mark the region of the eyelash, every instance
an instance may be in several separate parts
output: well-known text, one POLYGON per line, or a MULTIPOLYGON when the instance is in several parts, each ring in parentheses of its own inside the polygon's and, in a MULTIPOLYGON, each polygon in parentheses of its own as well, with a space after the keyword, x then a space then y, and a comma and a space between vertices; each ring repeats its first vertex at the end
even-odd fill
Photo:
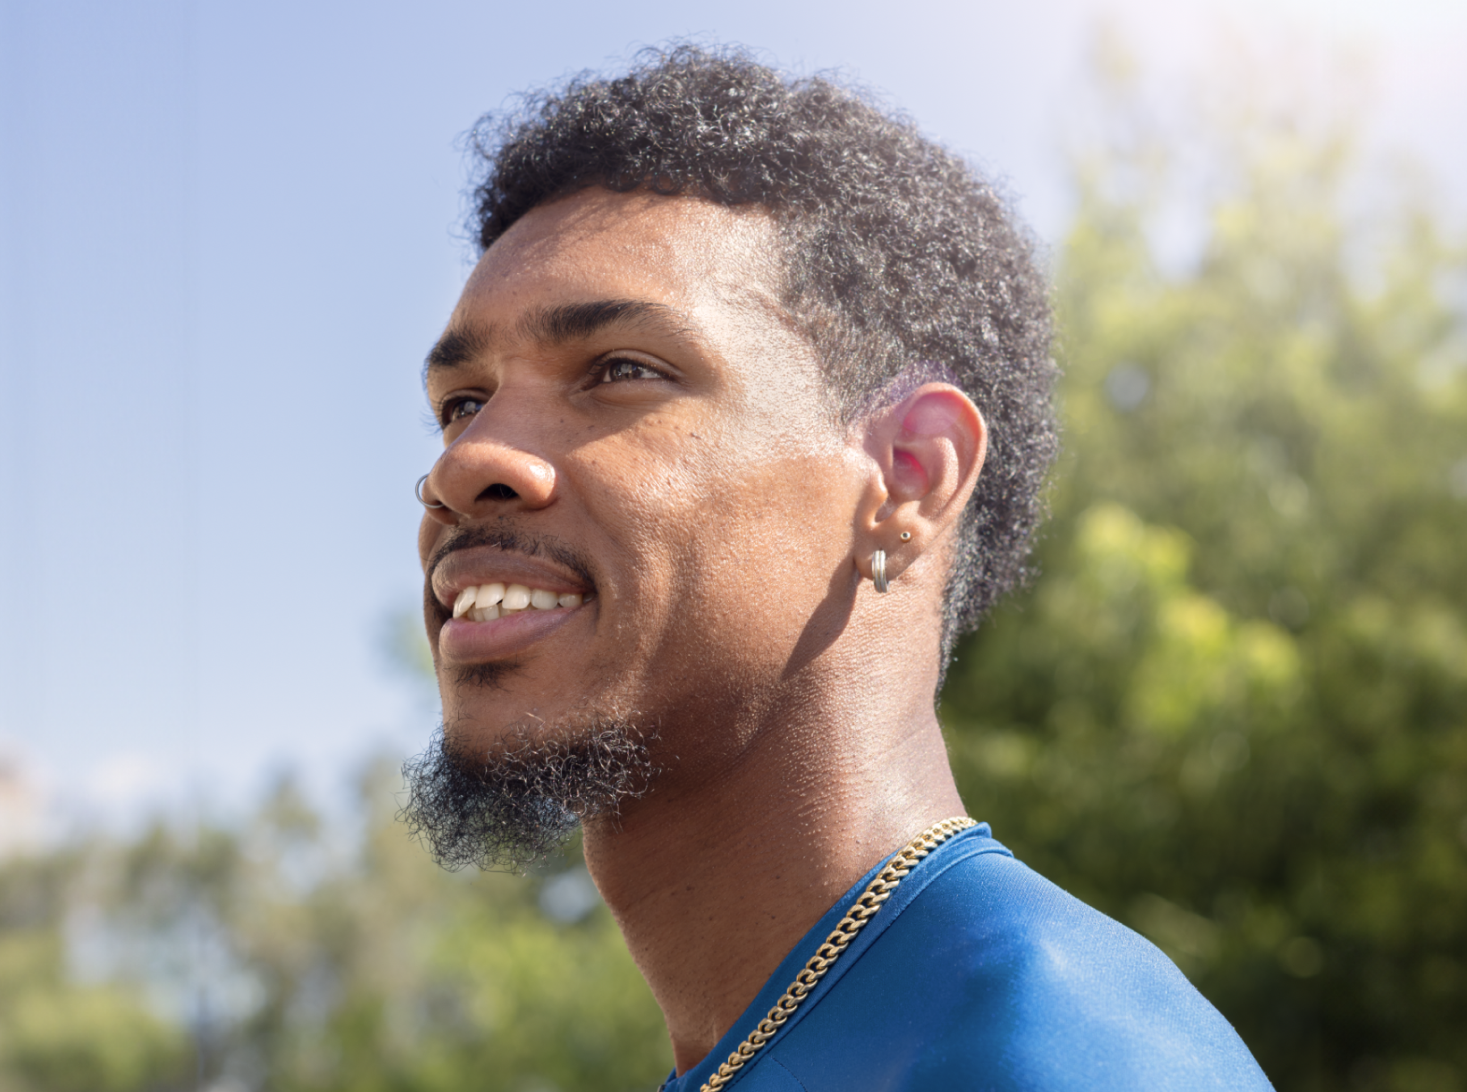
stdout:
MULTIPOLYGON (((669 378, 663 371, 648 363, 627 357, 614 357, 598 360, 589 368, 590 385, 595 386, 614 382, 635 381, 630 379, 614 380, 608 378, 611 369, 618 365, 626 365, 632 368, 642 369, 652 374, 646 378, 665 379, 669 378)), ((477 404, 477 409, 462 416, 473 416, 487 404, 488 399, 470 395, 447 397, 440 405, 436 421, 441 431, 460 418, 456 412, 466 405, 477 404)))
MULTIPOLYGON (((455 413, 458 409, 471 403, 477 403, 478 407, 473 413, 477 413, 487 403, 487 399, 469 395, 448 397, 440 404, 437 420, 440 430, 446 428, 458 418, 455 413)), ((464 416, 472 416, 471 413, 464 416)))
POLYGON ((618 365, 626 365, 630 367, 643 369, 651 374, 650 378, 667 379, 667 375, 655 366, 645 362, 628 357, 613 357, 605 358, 595 363, 589 371, 598 385, 617 381, 607 379, 611 369, 618 365))

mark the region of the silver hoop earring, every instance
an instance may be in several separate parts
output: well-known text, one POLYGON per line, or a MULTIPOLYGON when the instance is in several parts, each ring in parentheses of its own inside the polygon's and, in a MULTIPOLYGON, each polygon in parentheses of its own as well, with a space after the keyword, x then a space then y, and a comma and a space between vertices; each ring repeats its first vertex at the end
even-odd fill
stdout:
POLYGON ((429 475, 424 474, 417 482, 414 489, 416 498, 425 508, 434 509, 443 509, 447 507, 445 504, 437 502, 429 502, 425 500, 422 494, 422 488, 429 475))
POLYGON ((872 556, 872 578, 876 593, 887 593, 889 586, 886 570, 886 554, 884 550, 877 549, 872 556))

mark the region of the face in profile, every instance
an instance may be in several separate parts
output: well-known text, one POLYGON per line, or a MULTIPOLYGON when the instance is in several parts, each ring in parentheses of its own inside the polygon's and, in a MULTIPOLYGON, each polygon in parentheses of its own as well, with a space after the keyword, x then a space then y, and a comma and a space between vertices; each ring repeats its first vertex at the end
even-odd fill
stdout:
POLYGON ((776 231, 765 213, 688 198, 590 189, 531 211, 491 247, 477 266, 428 365, 428 395, 446 445, 426 488, 445 507, 425 514, 419 539, 426 580, 426 620, 442 693, 447 742, 466 753, 489 753, 509 739, 553 737, 610 718, 641 725, 684 773, 728 761, 756 730, 761 704, 799 699, 801 650, 824 647, 811 636, 840 629, 854 583, 852 518, 864 481, 858 453, 838 422, 811 349, 782 307, 776 231), (729 724, 735 704, 751 719, 729 724))

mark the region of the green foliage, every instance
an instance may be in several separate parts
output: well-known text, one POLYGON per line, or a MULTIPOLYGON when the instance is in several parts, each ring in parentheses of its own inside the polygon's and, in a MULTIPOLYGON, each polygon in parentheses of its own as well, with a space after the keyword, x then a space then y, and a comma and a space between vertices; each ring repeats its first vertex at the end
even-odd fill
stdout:
POLYGON ((964 799, 1032 866, 1156 940, 1235 1024, 1280 1089, 1447 1090, 1467 1088, 1467 661, 1467 343, 1462 312, 1467 263, 1420 204, 1404 198, 1381 214, 1352 219, 1342 195, 1361 191, 1346 132, 1245 111, 1247 125, 1195 129, 1183 140, 1152 132, 1121 95, 1120 120, 1131 141, 1083 164, 1081 212, 1062 253, 1059 289, 1068 434, 1037 586, 963 647, 943 701, 964 799), (1214 185, 1201 260, 1184 272, 1166 272, 1156 257, 1154 211, 1176 197, 1169 172, 1184 152, 1207 162, 1214 185))
POLYGON ((324 824, 289 782, 283 782, 243 828, 180 832, 160 825, 126 846, 97 842, 40 862, 12 861, 0 873, 0 892, 15 906, 0 932, 0 1088, 12 1092, 125 1092, 193 1088, 196 1066, 204 1084, 292 1092, 421 1092, 637 1089, 655 1086, 672 1064, 658 1010, 604 905, 590 899, 578 921, 557 921, 541 910, 538 898, 548 878, 573 866, 573 850, 542 877, 443 874, 394 820, 395 774, 384 763, 362 781, 363 833, 356 843, 324 824), (111 984, 77 985, 63 968, 63 922, 82 920, 67 939, 99 960, 111 984))
POLYGON ((0 1088, 8 1092, 134 1092, 168 1086, 181 1075, 188 1056, 180 1031, 149 1013, 138 990, 122 985, 76 983, 66 971, 61 928, 67 906, 66 887, 79 862, 74 856, 60 855, 47 860, 14 862, 0 873, 0 1088))
MULTIPOLYGON (((1347 128, 1291 125, 1243 103, 1230 120, 1192 124, 1185 140, 1149 130, 1123 93, 1126 65, 1112 65, 1116 140, 1080 163, 1081 208, 1059 263, 1068 447, 1056 479, 1041 581, 963 647, 943 699, 953 759, 968 806, 1036 869, 1154 939, 1233 1021, 1281 1090, 1463 1092, 1467 1085, 1467 576, 1467 260, 1418 201, 1363 217, 1347 128), (1207 164, 1206 246, 1183 271, 1157 259, 1155 210, 1176 204, 1178 158, 1207 164)), ((442 874, 393 821, 395 775, 381 766, 363 780, 357 833, 323 822, 287 781, 239 828, 158 826, 124 845, 100 840, 0 866, 0 1092, 152 1092, 208 1086, 293 1092, 560 1092, 652 1088, 672 1064, 659 1014, 603 905, 561 921, 540 907, 549 881, 575 883, 575 851, 535 878, 442 874)), ((393 640, 421 655, 403 624, 393 640)))
MULTIPOLYGON (((390 803, 395 782, 384 768, 368 780, 367 803, 375 806, 358 869, 318 884, 305 898, 280 891, 236 926, 246 938, 250 965, 262 969, 268 1001, 250 1019, 251 1035, 272 1045, 271 1086, 283 1090, 456 1090, 468 1086, 493 1092, 527 1089, 633 1089, 657 1084, 672 1064, 659 1013, 606 908, 599 903, 579 922, 556 922, 541 910, 537 899, 547 877, 445 874, 394 823, 390 803)), ((576 855, 572 851, 555 867, 563 873, 576 855)))

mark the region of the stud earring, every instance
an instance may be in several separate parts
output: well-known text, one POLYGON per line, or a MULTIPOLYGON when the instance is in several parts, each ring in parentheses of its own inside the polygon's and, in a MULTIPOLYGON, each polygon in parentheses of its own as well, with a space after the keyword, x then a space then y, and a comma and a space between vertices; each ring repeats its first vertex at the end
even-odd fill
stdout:
POLYGON ((912 536, 910 531, 902 531, 899 536, 901 542, 909 542, 912 536))
POLYGON ((886 552, 879 549, 872 554, 872 576, 875 592, 885 594, 889 587, 886 571, 886 552))

